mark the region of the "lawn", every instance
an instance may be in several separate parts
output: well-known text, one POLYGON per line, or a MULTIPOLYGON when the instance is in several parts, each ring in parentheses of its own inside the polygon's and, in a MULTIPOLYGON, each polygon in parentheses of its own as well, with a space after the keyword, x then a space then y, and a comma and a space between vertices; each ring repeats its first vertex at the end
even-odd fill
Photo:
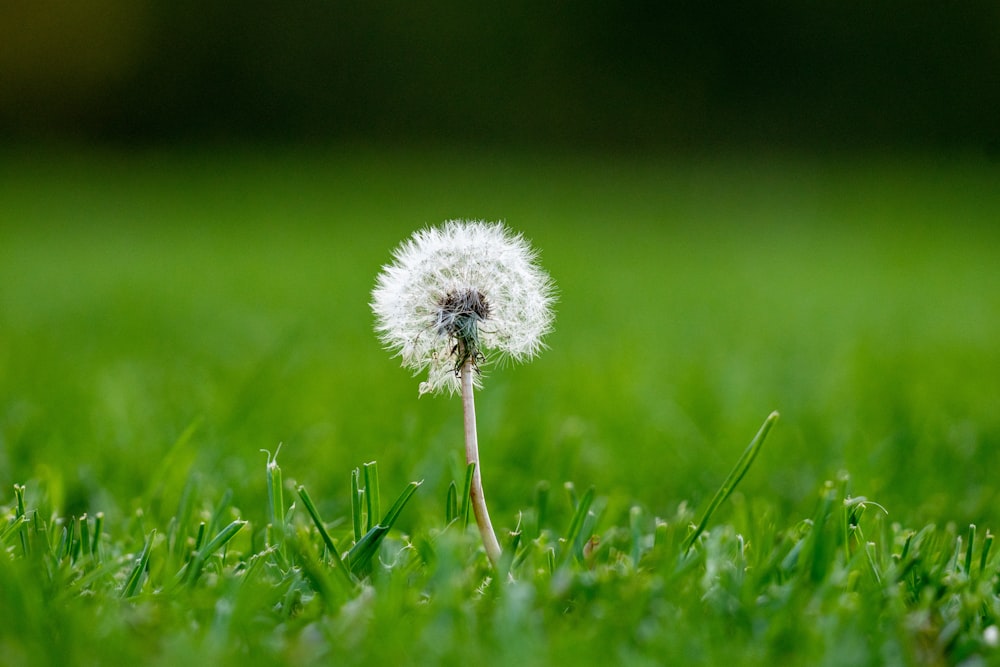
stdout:
POLYGON ((459 151, 8 151, 0 153, 0 477, 2 526, 0 664, 235 664, 622 663, 953 664, 967 659, 997 662, 998 558, 986 531, 1000 528, 997 476, 1000 455, 1000 164, 972 157, 729 155, 667 158, 459 151), (520 526, 509 579, 491 572, 474 531, 446 525, 449 484, 465 479, 459 399, 416 395, 419 381, 379 346, 368 301, 378 270, 413 229, 454 218, 500 219, 529 238, 558 286, 557 319, 546 350, 528 365, 490 366, 478 402, 484 486, 502 543, 520 526), (369 564, 344 577, 298 491, 305 488, 339 552, 353 546, 352 470, 371 498, 363 464, 376 460, 383 511, 413 481, 422 481, 369 564), (749 471, 688 551, 684 539, 771 410, 782 413, 749 471))

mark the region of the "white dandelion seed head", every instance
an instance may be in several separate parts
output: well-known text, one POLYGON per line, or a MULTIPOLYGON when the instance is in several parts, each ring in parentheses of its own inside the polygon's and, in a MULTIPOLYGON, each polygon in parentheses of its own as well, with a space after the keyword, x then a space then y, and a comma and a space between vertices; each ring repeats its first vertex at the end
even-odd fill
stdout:
MULTIPOLYGON (((460 368, 468 358, 477 365, 497 359, 527 360, 542 349, 542 337, 551 330, 553 318, 554 284, 536 262, 536 254, 525 239, 500 223, 454 220, 437 227, 419 230, 393 252, 393 262, 383 267, 373 291, 371 306, 376 318, 376 331, 384 345, 401 357, 402 364, 418 373, 426 369, 429 377, 420 386, 420 394, 447 390, 453 393, 460 391, 460 368)), ((478 372, 474 379, 479 387, 478 372)))

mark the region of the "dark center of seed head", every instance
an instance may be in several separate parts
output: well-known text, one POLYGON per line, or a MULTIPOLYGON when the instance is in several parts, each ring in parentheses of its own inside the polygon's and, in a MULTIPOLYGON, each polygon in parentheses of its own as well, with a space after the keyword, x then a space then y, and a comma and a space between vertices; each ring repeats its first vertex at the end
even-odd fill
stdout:
POLYGON ((439 303, 438 330, 440 334, 454 341, 452 352, 456 359, 455 368, 456 374, 460 373, 466 361, 470 359, 475 363, 482 357, 479 347, 478 332, 478 323, 490 317, 490 307, 486 298, 475 289, 448 292, 439 303))

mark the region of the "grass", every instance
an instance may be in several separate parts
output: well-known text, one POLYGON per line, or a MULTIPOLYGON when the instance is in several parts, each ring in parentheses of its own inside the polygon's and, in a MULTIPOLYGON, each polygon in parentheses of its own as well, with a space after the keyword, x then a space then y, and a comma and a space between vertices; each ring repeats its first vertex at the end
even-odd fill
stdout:
POLYGON ((2 519, 0 664, 227 664, 556 663, 925 664, 994 663, 1000 565, 989 530, 1000 526, 995 477, 1000 449, 1000 228, 999 167, 973 158, 765 158, 657 159, 442 152, 8 153, 0 156, 0 474, 2 519), (478 401, 484 482, 511 578, 492 574, 462 507, 461 415, 457 401, 417 396, 417 383, 377 346, 366 301, 377 270, 412 228, 454 217, 502 218, 531 238, 561 290, 551 348, 530 365, 492 369, 478 401), (764 417, 776 408, 782 413, 747 472, 724 481, 764 417))

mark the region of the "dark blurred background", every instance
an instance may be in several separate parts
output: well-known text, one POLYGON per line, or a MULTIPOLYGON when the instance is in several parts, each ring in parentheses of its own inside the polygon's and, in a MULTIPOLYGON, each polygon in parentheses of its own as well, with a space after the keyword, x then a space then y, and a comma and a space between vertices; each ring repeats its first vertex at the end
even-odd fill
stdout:
POLYGON ((897 0, 661 2, 610 1, 473 3, 454 0, 360 2, 356 0, 173 0, 5 0, 0 3, 0 137, 6 141, 61 140, 118 143, 217 141, 456 143, 685 149, 765 144, 794 147, 958 148, 997 152, 1000 141, 1000 3, 995 0, 926 3, 897 0))

